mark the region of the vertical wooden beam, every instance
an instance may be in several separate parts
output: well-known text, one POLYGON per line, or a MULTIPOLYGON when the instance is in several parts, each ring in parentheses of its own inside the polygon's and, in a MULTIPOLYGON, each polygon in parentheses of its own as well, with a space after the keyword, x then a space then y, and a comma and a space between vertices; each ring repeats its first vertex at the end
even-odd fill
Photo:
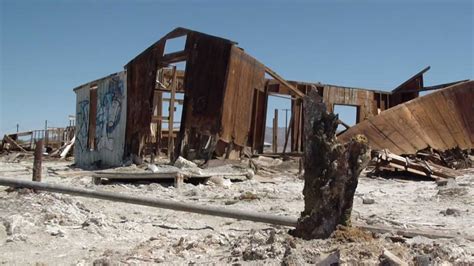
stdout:
POLYGON ((176 66, 173 66, 173 73, 170 91, 169 113, 168 126, 168 157, 172 160, 174 156, 173 157, 174 149, 174 112, 175 96, 177 77, 177 71, 176 66))
POLYGON ((273 128, 273 132, 272 143, 273 153, 277 153, 278 145, 278 109, 275 109, 274 111, 273 128))
POLYGON ((42 162, 43 144, 43 140, 41 139, 36 142, 35 152, 34 155, 33 170, 32 181, 41 182, 42 176, 42 162))
POLYGON ((252 152, 255 152, 256 148, 257 139, 256 138, 257 130, 258 126, 257 122, 259 107, 259 94, 260 94, 258 89, 254 89, 255 99, 254 103, 254 107, 253 107, 255 111, 254 113, 253 122, 252 120, 253 126, 252 145, 252 152))
POLYGON ((301 152, 302 151, 303 151, 302 145, 303 147, 303 133, 304 129, 303 116, 304 110, 303 105, 301 100, 299 100, 299 115, 298 120, 299 118, 299 124, 300 128, 299 130, 297 139, 298 139, 297 151, 301 152))
POLYGON ((289 124, 287 129, 285 133, 285 140, 283 150, 283 154, 287 153, 286 152, 287 145, 288 143, 288 139, 290 134, 290 130, 292 129, 294 121, 294 114, 292 111, 289 124))

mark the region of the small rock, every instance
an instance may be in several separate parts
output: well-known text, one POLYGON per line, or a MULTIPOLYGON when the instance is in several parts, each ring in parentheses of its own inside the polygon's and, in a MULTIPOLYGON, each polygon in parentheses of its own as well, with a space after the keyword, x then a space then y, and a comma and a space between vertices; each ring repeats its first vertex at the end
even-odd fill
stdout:
POLYGON ((155 173, 159 172, 159 168, 154 164, 148 164, 147 166, 147 170, 149 170, 153 173, 155 173))
POLYGON ((233 184, 232 183, 230 180, 226 179, 221 176, 213 176, 209 178, 208 182, 215 184, 217 186, 227 188, 231 188, 229 187, 233 184))
POLYGON ((198 166, 193 162, 187 160, 180 156, 179 156, 177 160, 175 161, 174 166, 175 166, 179 168, 197 168, 198 166))
POLYGON ((363 198, 363 204, 374 204, 375 202, 375 200, 371 198, 363 198))
POLYGON ((451 208, 447 208, 446 210, 439 212, 442 214, 446 216, 452 216, 456 217, 461 215, 461 211, 457 209, 451 208))
POLYGON ((258 195, 254 193, 250 192, 246 191, 248 192, 243 192, 239 197, 240 200, 247 200, 247 201, 259 199, 258 195))
POLYGON ((47 228, 46 232, 53 236, 57 236, 64 237, 65 235, 64 231, 63 231, 58 227, 47 227, 47 228))
POLYGON ((444 179, 438 179, 436 180, 436 184, 439 186, 446 186, 448 184, 448 180, 443 178, 444 179))

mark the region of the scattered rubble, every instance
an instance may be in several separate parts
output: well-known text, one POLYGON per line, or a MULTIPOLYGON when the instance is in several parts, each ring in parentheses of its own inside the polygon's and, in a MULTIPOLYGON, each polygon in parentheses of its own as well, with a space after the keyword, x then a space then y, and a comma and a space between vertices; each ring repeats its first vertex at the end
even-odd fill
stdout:
MULTIPOLYGON (((467 264, 474 263, 474 244, 469 238, 474 235, 470 222, 474 213, 472 205, 474 174, 471 169, 460 169, 458 177, 450 179, 442 187, 429 180, 366 178, 367 172, 362 172, 355 194, 351 218, 354 228, 340 227, 327 239, 305 241, 290 235, 286 227, 204 216, 190 213, 185 215, 171 211, 124 204, 23 189, 0 189, 0 263, 85 264, 99 263, 122 264, 210 264, 245 264, 249 263, 294 265, 336 262, 343 264, 377 264, 384 260, 385 249, 403 261, 412 264, 425 261, 436 263, 467 264), (358 228, 359 225, 394 229, 377 233, 358 228), (442 233, 451 237, 430 239, 409 232, 431 232, 433 238, 442 233), (374 204, 363 204, 371 199, 374 204)), ((298 160, 291 159, 265 166, 249 180, 246 175, 248 161, 244 160, 239 164, 212 166, 199 170, 210 175, 206 182, 184 183, 179 190, 163 181, 139 180, 131 182, 110 182, 94 185, 92 178, 95 172, 76 169, 67 162, 44 160, 43 165, 43 182, 63 184, 79 187, 159 198, 297 217, 304 208, 303 181, 298 178, 298 160), (230 175, 217 175, 213 172, 243 175, 238 181, 230 175)), ((16 163, 7 162, 0 155, 0 176, 31 180, 32 157, 26 158, 16 163)), ((155 174, 145 166, 133 165, 106 171, 127 174, 135 173, 155 174)), ((171 165, 157 164, 158 172, 183 170, 171 165)))

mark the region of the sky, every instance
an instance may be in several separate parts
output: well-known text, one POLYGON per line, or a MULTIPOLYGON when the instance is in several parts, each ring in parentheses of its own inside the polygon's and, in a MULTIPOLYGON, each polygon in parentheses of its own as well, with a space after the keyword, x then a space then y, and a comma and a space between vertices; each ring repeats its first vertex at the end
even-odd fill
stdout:
MULTIPOLYGON (((121 70, 126 63, 169 31, 180 26, 234 40, 250 54, 289 80, 309 81, 382 90, 391 90, 428 65, 432 68, 425 75, 425 86, 472 78, 474 74, 473 35, 473 1, 430 1, 426 0, 398 1, 245 1, 107 1, 0 0, 0 68, 0 135, 16 131, 17 123, 20 131, 44 128, 44 121, 48 120, 48 126, 60 127, 68 125, 68 115, 75 114, 75 95, 72 89, 87 82, 121 70)), ((289 100, 275 98, 270 101, 269 110, 289 108, 289 100)), ((279 125, 284 125, 284 112, 280 111, 279 125)), ((270 125, 273 111, 266 122, 270 125)))

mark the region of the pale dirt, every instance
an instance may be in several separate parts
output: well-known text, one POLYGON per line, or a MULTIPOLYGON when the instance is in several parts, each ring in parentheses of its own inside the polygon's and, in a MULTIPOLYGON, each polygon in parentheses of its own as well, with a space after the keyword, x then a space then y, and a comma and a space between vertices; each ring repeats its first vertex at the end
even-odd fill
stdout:
MULTIPOLYGON (((474 243, 464 238, 474 235, 474 171, 470 169, 446 187, 438 187, 434 181, 417 181, 361 177, 354 201, 353 222, 402 228, 431 230, 459 236, 453 239, 441 239, 433 240, 422 237, 396 239, 389 234, 379 235, 353 233, 341 234, 329 239, 306 241, 290 236, 286 227, 181 212, 45 192, 35 192, 23 189, 7 192, 6 187, 0 187, 0 264, 89 265, 93 263, 130 264, 152 264, 156 263, 173 264, 247 264, 314 263, 334 252, 339 252, 342 264, 364 263, 370 265, 379 263, 379 257, 384 247, 413 265, 414 256, 428 254, 435 262, 448 264, 474 264, 474 243), (457 209, 456 215, 443 215, 447 208, 457 209), (364 198, 374 199, 374 204, 362 204, 364 198)), ((93 185, 91 172, 70 168, 71 162, 49 161, 43 163, 44 182, 164 199, 297 217, 303 208, 303 181, 297 178, 297 164, 288 162, 275 166, 270 166, 252 179, 223 186, 211 183, 195 185, 186 184, 178 190, 169 184, 155 183, 114 183, 106 185, 93 185), (253 195, 251 200, 241 200, 241 195, 253 195)), ((31 180, 31 160, 25 159, 18 163, 0 162, 0 176, 26 180, 31 180)))

